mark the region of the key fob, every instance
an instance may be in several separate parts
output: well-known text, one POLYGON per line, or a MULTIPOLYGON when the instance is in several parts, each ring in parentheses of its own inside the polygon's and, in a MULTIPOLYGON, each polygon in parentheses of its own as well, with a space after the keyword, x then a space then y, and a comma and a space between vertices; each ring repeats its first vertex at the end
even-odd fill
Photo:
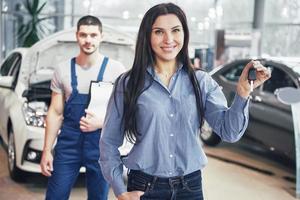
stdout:
POLYGON ((249 81, 253 81, 256 80, 256 69, 254 68, 250 68, 248 72, 248 79, 249 81))

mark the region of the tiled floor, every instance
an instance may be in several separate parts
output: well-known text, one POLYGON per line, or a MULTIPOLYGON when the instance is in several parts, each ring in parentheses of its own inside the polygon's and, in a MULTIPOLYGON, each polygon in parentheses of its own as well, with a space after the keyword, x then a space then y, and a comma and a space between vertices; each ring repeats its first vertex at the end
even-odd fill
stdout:
MULTIPOLYGON (((241 154, 236 152, 236 149, 221 146, 217 148, 206 148, 206 152, 208 155, 209 163, 203 171, 203 187, 205 199, 210 200, 291 200, 297 199, 293 195, 295 186, 293 182, 288 181, 286 177, 293 179, 294 175, 283 167, 273 163, 274 162, 266 162, 247 154, 241 154)), ((44 199, 44 194, 47 180, 39 175, 30 176, 24 183, 14 183, 9 177, 7 169, 7 157, 2 147, 0 147, 0 199, 7 200, 13 199, 16 200, 37 200, 44 199)), ((86 199, 86 191, 84 187, 84 177, 81 176, 72 191, 70 199, 75 200, 86 199)), ((109 200, 115 199, 111 191, 109 200)))

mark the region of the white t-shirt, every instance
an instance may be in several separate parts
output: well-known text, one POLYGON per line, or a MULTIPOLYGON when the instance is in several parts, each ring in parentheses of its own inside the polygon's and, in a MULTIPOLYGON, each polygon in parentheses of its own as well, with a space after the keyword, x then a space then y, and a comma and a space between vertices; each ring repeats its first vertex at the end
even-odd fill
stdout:
MULTIPOLYGON (((71 79, 71 60, 67 60, 58 64, 54 72, 53 77, 51 83, 51 90, 57 93, 64 94, 66 100, 69 98, 72 92, 71 79)), ((82 94, 88 94, 89 92, 90 81, 95 80, 96 82, 103 60, 104 56, 96 65, 88 68, 84 68, 76 64, 75 67, 77 78, 77 84, 78 82, 77 88, 78 92, 82 94)), ((102 82, 115 82, 116 78, 122 73, 126 70, 122 63, 121 63, 110 58, 105 69, 102 82)))

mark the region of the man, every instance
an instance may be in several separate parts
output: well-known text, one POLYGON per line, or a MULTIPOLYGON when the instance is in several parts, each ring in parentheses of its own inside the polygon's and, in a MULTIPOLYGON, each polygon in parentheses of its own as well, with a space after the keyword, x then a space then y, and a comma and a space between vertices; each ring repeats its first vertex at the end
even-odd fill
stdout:
POLYGON ((49 178, 46 195, 46 199, 68 199, 70 194, 71 189, 77 178, 79 171, 83 165, 86 169, 86 182, 88 194, 88 199, 102 200, 107 199, 109 187, 107 183, 104 179, 98 162, 99 156, 99 147, 100 131, 102 127, 104 116, 99 117, 90 111, 86 110, 90 82, 94 80, 109 82, 114 82, 117 77, 125 70, 124 66, 120 63, 104 56, 99 53, 99 46, 102 39, 102 25, 99 19, 93 16, 88 15, 81 18, 78 22, 76 36, 80 51, 79 55, 73 59, 60 63, 55 71, 51 84, 52 95, 51 100, 51 104, 48 111, 46 123, 46 131, 41 166, 42 173, 49 178), (57 136, 57 143, 54 150, 54 160, 51 151, 57 136))

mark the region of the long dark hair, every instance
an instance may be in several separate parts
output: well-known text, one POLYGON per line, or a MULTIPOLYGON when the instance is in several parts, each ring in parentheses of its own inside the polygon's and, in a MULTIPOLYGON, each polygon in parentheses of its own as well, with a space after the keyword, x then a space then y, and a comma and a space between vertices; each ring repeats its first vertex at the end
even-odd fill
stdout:
MULTIPOLYGON (((177 57, 177 61, 182 63, 189 76, 193 86, 196 98, 198 115, 200 119, 200 127, 202 126, 204 113, 201 95, 201 91, 189 58, 188 53, 189 31, 185 14, 180 7, 172 3, 162 3, 150 8, 146 13, 142 20, 137 37, 137 40, 135 50, 135 56, 132 68, 122 76, 123 89, 124 93, 124 110, 123 115, 125 134, 126 138, 132 143, 139 142, 138 139, 140 134, 137 130, 136 121, 137 101, 142 92, 149 88, 151 86, 152 82, 145 88, 145 82, 146 70, 148 66, 154 66, 155 56, 151 46, 150 37, 151 39, 152 26, 157 18, 162 15, 173 14, 177 16, 181 23, 184 31, 184 43, 182 48, 177 57)), ((116 80, 116 85, 117 85, 120 79, 116 80)))

